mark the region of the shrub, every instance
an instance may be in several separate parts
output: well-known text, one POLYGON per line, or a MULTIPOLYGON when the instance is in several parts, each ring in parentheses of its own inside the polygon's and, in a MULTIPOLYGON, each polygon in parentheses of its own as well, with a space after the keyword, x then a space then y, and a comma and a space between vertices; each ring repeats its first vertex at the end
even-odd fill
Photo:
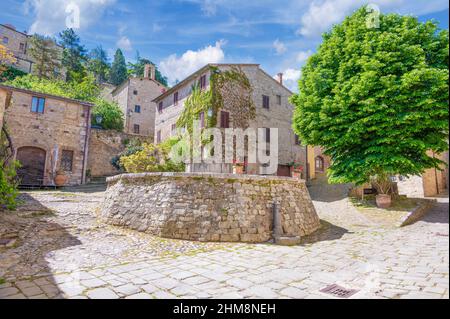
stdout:
POLYGON ((112 129, 120 131, 124 128, 124 115, 121 109, 117 103, 113 102, 105 101, 107 100, 98 99, 95 103, 92 114, 93 118, 92 123, 100 126, 104 129, 112 129), (99 114, 102 118, 101 124, 96 122, 96 118, 99 114))
POLYGON ((19 166, 19 162, 13 162, 8 165, 3 162, 3 160, 0 160, 0 208, 5 208, 10 210, 14 210, 17 206, 18 186, 18 182, 16 174, 16 170, 19 166))
POLYGON ((124 167, 126 171, 131 173, 152 172, 179 172, 184 171, 184 163, 176 163, 169 158, 171 147, 179 141, 176 139, 170 139, 158 145, 156 145, 149 143, 144 143, 141 150, 129 156, 124 156, 120 158, 120 164, 124 167))
POLYGON ((11 81, 18 77, 21 77, 26 75, 26 73, 13 67, 8 66, 0 75, 0 82, 11 81))

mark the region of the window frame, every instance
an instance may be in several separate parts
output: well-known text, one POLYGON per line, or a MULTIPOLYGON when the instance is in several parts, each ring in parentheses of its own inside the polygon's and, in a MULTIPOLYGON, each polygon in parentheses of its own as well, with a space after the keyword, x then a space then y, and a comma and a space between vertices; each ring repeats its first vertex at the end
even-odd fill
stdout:
POLYGON ((138 124, 134 124, 133 127, 133 133, 136 134, 140 134, 140 125, 138 124))
POLYGON ((141 105, 135 105, 134 112, 137 113, 141 113, 141 105))
POLYGON ((199 85, 201 90, 207 89, 206 88, 206 73, 205 75, 201 75, 200 78, 200 85, 199 85))
POLYGON ((161 113, 163 112, 163 101, 160 101, 158 104, 158 112, 161 113))
POLYGON ((225 111, 221 111, 220 114, 220 128, 230 128, 230 112, 225 111))
POLYGON ((3 36, 2 41, 3 44, 9 44, 9 37, 5 36, 3 36))
POLYGON ((161 143, 161 130, 158 130, 156 136, 156 144, 157 144, 161 143))
POLYGON ((173 98, 173 103, 175 106, 178 105, 179 99, 179 93, 178 91, 174 93, 173 98))
POLYGON ((269 110, 270 108, 270 97, 267 95, 262 95, 262 108, 269 110))
POLYGON ((45 112, 45 107, 46 99, 43 97, 36 96, 32 96, 31 104, 31 108, 30 109, 31 113, 42 114, 46 113, 45 112), (34 106, 34 101, 37 101, 36 108, 34 106), (42 105, 41 105, 40 101, 43 101, 42 105), (42 110, 41 108, 42 106, 42 110))
POLYGON ((277 101, 277 105, 282 105, 282 96, 280 95, 276 95, 277 101))
POLYGON ((63 149, 61 152, 60 169, 65 172, 69 172, 72 173, 73 171, 74 150, 63 149), (70 153, 69 163, 70 167, 70 169, 67 169, 67 165, 66 163, 67 157, 65 157, 65 154, 67 154, 70 153))

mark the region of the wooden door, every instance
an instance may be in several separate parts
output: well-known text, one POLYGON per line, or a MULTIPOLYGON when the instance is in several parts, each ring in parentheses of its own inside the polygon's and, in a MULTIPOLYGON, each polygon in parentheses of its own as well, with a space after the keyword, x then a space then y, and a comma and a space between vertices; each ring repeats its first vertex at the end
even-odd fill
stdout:
POLYGON ((23 185, 36 186, 43 185, 44 175, 45 166, 46 154, 45 150, 35 147, 23 147, 18 149, 16 159, 20 162, 21 166, 18 170, 17 174, 21 181, 20 184, 23 185))

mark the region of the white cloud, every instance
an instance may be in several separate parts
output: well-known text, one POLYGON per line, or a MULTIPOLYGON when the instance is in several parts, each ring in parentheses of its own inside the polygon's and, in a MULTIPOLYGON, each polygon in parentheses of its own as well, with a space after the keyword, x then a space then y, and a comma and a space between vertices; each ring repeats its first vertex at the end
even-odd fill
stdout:
POLYGON ((121 36, 117 42, 116 44, 118 48, 120 48, 125 51, 131 51, 133 48, 131 42, 129 38, 125 36, 121 36))
POLYGON ((302 64, 314 53, 310 50, 306 50, 308 51, 302 51, 297 54, 297 56, 296 60, 301 64, 302 64))
MULTIPOLYGON (((297 92, 298 90, 298 81, 301 75, 301 71, 295 69, 289 68, 283 71, 283 84, 293 92, 297 92)), ((278 80, 278 75, 277 75, 273 77, 278 80)))
POLYGON ((278 39, 276 39, 273 43, 273 48, 274 46, 277 55, 281 55, 285 53, 287 50, 286 45, 278 39))
POLYGON ((210 45, 202 49, 196 51, 188 50, 179 57, 175 53, 162 60, 159 65, 159 69, 164 75, 168 77, 169 82, 172 84, 176 82, 176 80, 182 80, 186 77, 199 69, 209 63, 219 63, 224 61, 225 55, 222 48, 225 44, 225 41, 221 40, 221 41, 216 42, 214 46, 210 45))
POLYGON ((116 2, 116 0, 26 0, 24 6, 26 14, 31 14, 34 16, 34 20, 29 30, 30 34, 37 33, 47 35, 54 35, 62 30, 67 28, 66 19, 73 13, 66 13, 66 8, 76 6, 79 10, 79 23, 80 29, 85 29, 99 20, 106 8, 116 2))
POLYGON ((394 12, 404 14, 422 15, 447 9, 449 5, 447 1, 439 0, 418 1, 400 0, 374 0, 370 1, 362 0, 314 0, 310 2, 307 12, 301 18, 301 26, 297 33, 304 36, 311 37, 319 36, 330 29, 332 25, 341 22, 348 14, 365 4, 371 3, 379 6, 381 13, 385 13, 394 12))

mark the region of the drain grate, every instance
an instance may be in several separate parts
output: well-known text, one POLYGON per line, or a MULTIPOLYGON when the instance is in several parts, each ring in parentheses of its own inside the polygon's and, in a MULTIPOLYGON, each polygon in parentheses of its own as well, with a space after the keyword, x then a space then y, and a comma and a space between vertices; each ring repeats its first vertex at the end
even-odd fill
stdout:
POLYGON ((320 290, 320 292, 321 292, 332 295, 336 297, 343 298, 348 298, 357 293, 360 290, 351 289, 347 289, 336 284, 334 284, 326 287, 320 290))

